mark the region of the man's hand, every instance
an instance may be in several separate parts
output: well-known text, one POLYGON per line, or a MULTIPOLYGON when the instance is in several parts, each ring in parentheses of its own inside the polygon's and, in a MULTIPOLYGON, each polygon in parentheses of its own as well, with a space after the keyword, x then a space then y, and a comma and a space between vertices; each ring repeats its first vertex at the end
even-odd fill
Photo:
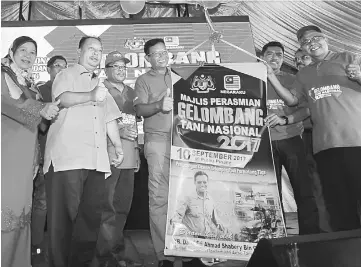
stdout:
POLYGON ((136 137, 137 139, 138 134, 137 130, 136 130, 132 127, 129 125, 125 125, 124 127, 119 130, 119 134, 121 138, 126 139, 131 141, 135 141, 136 137))
POLYGON ((122 146, 115 146, 115 152, 117 156, 117 158, 112 160, 111 165, 113 165, 117 168, 120 167, 121 164, 124 158, 124 154, 123 151, 122 146))
POLYGON ((273 127, 277 125, 281 125, 281 126, 286 124, 286 120, 282 118, 281 119, 278 115, 274 114, 271 114, 267 116, 264 120, 266 125, 270 127, 273 127))
POLYGON ((346 73, 349 79, 357 81, 361 81, 361 67, 358 61, 358 58, 356 57, 351 64, 347 65, 346 68, 346 73))
POLYGON ((139 172, 140 168, 140 164, 141 164, 139 152, 139 150, 136 157, 136 168, 134 170, 135 173, 139 172))
POLYGON ((266 66, 267 70, 267 75, 271 75, 275 73, 274 72, 271 66, 267 63, 263 61, 261 62, 266 66))
POLYGON ((161 110, 164 112, 168 112, 172 110, 173 106, 173 98, 170 97, 171 93, 171 89, 169 88, 167 88, 167 90, 166 95, 162 98, 161 103, 161 110))
POLYGON ((91 100, 94 102, 103 102, 105 100, 108 90, 107 88, 99 86, 96 86, 91 92, 91 100))
POLYGON ((60 99, 55 102, 49 103, 48 102, 45 106, 40 112, 40 115, 44 118, 48 120, 52 120, 54 118, 58 115, 59 109, 58 105, 60 104, 60 99))

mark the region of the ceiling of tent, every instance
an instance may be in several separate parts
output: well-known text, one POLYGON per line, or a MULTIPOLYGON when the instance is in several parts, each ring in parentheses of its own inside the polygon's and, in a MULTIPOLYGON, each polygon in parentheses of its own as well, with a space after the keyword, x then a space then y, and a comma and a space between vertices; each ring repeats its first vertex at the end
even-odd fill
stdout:
MULTIPOLYGON (((361 55, 361 1, 249 1, 229 0, 220 2, 217 8, 209 9, 210 16, 236 16, 245 15, 249 16, 256 49, 261 50, 262 46, 270 41, 280 41, 285 47, 285 63, 291 66, 293 65, 293 56, 298 47, 295 33, 301 26, 312 24, 319 26, 328 37, 331 50, 338 51, 349 51, 361 55)), ((147 1, 144 8, 139 14, 129 15, 122 10, 120 1, 92 1, 88 0, 66 1, 31 1, 25 0, 20 6, 19 1, 1 1, 1 21, 19 21, 19 13, 22 9, 21 20, 60 20, 83 19, 133 18, 137 19, 153 17, 180 17, 187 16, 191 17, 204 16, 204 10, 198 5, 201 1, 180 1, 176 0, 158 1, 147 1)))

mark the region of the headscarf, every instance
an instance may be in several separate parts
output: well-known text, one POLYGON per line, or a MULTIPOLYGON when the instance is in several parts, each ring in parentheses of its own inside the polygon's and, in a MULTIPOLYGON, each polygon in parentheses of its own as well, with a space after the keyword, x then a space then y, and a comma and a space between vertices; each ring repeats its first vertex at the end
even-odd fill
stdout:
POLYGON ((27 36, 23 36, 16 38, 13 42, 12 46, 10 48, 10 51, 11 49, 14 54, 18 48, 25 43, 30 42, 31 42, 35 45, 36 53, 37 51, 37 45, 36 41, 31 38, 27 36))
POLYGON ((37 54, 37 45, 36 41, 31 38, 27 36, 22 36, 15 39, 9 49, 8 53, 5 57, 5 58, 2 62, 4 65, 9 67, 13 70, 17 77, 18 82, 22 85, 26 85, 30 87, 32 86, 34 82, 32 77, 31 66, 30 68, 25 70, 19 68, 14 59, 14 55, 18 48, 25 43, 31 42, 35 45, 35 49, 37 54))

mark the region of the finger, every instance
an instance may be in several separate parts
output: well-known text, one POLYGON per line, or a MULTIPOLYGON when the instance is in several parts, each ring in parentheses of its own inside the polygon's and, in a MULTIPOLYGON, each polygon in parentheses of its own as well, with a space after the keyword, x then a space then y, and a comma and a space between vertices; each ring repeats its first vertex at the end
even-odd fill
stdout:
POLYGON ((61 100, 59 99, 56 101, 52 103, 57 106, 58 105, 61 103, 61 100))
POLYGON ((58 112, 59 111, 59 107, 55 105, 52 105, 50 109, 48 110, 51 110, 53 112, 58 112))
POLYGON ((279 124, 279 120, 277 118, 272 120, 269 122, 269 123, 271 127, 276 125, 279 124))
POLYGON ((166 96, 169 97, 171 96, 171 89, 169 88, 167 88, 167 91, 166 96))
POLYGON ((359 65, 361 57, 360 55, 357 55, 353 60, 351 64, 359 65))
POLYGON ((354 67, 350 67, 345 70, 348 72, 352 71, 356 72, 360 71, 360 68, 358 67, 352 68, 354 67))
POLYGON ((269 115, 263 120, 268 121, 273 117, 274 117, 275 114, 271 114, 269 115))

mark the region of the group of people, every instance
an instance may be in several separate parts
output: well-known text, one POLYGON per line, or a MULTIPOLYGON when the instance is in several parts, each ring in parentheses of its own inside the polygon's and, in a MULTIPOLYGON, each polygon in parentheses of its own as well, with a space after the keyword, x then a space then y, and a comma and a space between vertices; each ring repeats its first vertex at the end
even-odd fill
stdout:
POLYGON ((289 177, 293 189, 298 211, 299 233, 304 234, 349 230, 361 228, 361 168, 359 159, 361 155, 361 108, 359 104, 361 100, 361 59, 356 55, 346 52, 333 52, 329 50, 327 38, 320 28, 312 25, 300 28, 296 34, 301 48, 295 53, 295 62, 299 71, 296 76, 280 71, 284 56, 284 46, 278 42, 270 42, 263 47, 262 58, 266 63, 268 75, 268 108, 269 114, 265 120, 270 129, 275 169, 281 198, 281 168, 284 167, 289 177), (312 150, 314 157, 307 155, 312 150))
MULTIPOLYGON (((163 39, 149 39, 144 46, 145 57, 152 69, 137 78, 134 90, 123 83, 129 60, 116 50, 108 54, 105 61, 106 79, 101 83, 95 72, 102 58, 103 46, 100 38, 87 36, 80 39, 78 50, 78 62, 69 68, 63 56, 56 56, 50 59, 47 65, 51 80, 38 88, 31 77, 31 68, 36 59, 37 43, 29 37, 23 36, 14 40, 8 54, 2 61, 1 71, 2 105, 2 150, 7 152, 2 156, 2 264, 7 267, 30 266, 30 229, 33 183, 35 177, 33 220, 43 225, 47 216, 48 248, 48 259, 50 267, 79 266, 141 266, 142 262, 135 262, 127 257, 123 231, 132 200, 135 173, 140 167, 136 122, 144 117, 144 154, 148 164, 149 213, 151 237, 161 267, 173 266, 174 257, 164 256, 167 213, 173 100, 171 74, 168 66, 169 56, 163 39)), ((270 42, 262 48, 262 57, 267 64, 268 80, 268 115, 265 121, 270 128, 275 166, 280 194, 281 169, 284 165, 290 179, 298 208, 300 234, 318 233, 324 231, 336 231, 360 228, 361 183, 359 158, 361 154, 361 106, 361 79, 360 60, 349 52, 337 53, 329 51, 326 37, 317 26, 305 26, 296 33, 302 49, 296 52, 296 62, 299 72, 294 76, 281 71, 285 48, 278 42, 270 42), (306 129, 312 129, 313 150, 328 216, 329 230, 320 228, 315 176, 313 156, 308 163, 303 141, 311 137, 301 138, 305 127, 303 122, 311 115, 311 122, 306 129)), ((183 266, 200 266, 200 260, 183 258, 183 266)), ((198 196, 191 201, 206 197, 200 184, 198 196)), ((202 178, 207 182, 208 176, 200 172, 194 180, 202 178)), ((42 237, 36 239, 33 229, 33 245, 39 244, 42 237)), ((184 217, 186 210, 179 213, 184 217)))

